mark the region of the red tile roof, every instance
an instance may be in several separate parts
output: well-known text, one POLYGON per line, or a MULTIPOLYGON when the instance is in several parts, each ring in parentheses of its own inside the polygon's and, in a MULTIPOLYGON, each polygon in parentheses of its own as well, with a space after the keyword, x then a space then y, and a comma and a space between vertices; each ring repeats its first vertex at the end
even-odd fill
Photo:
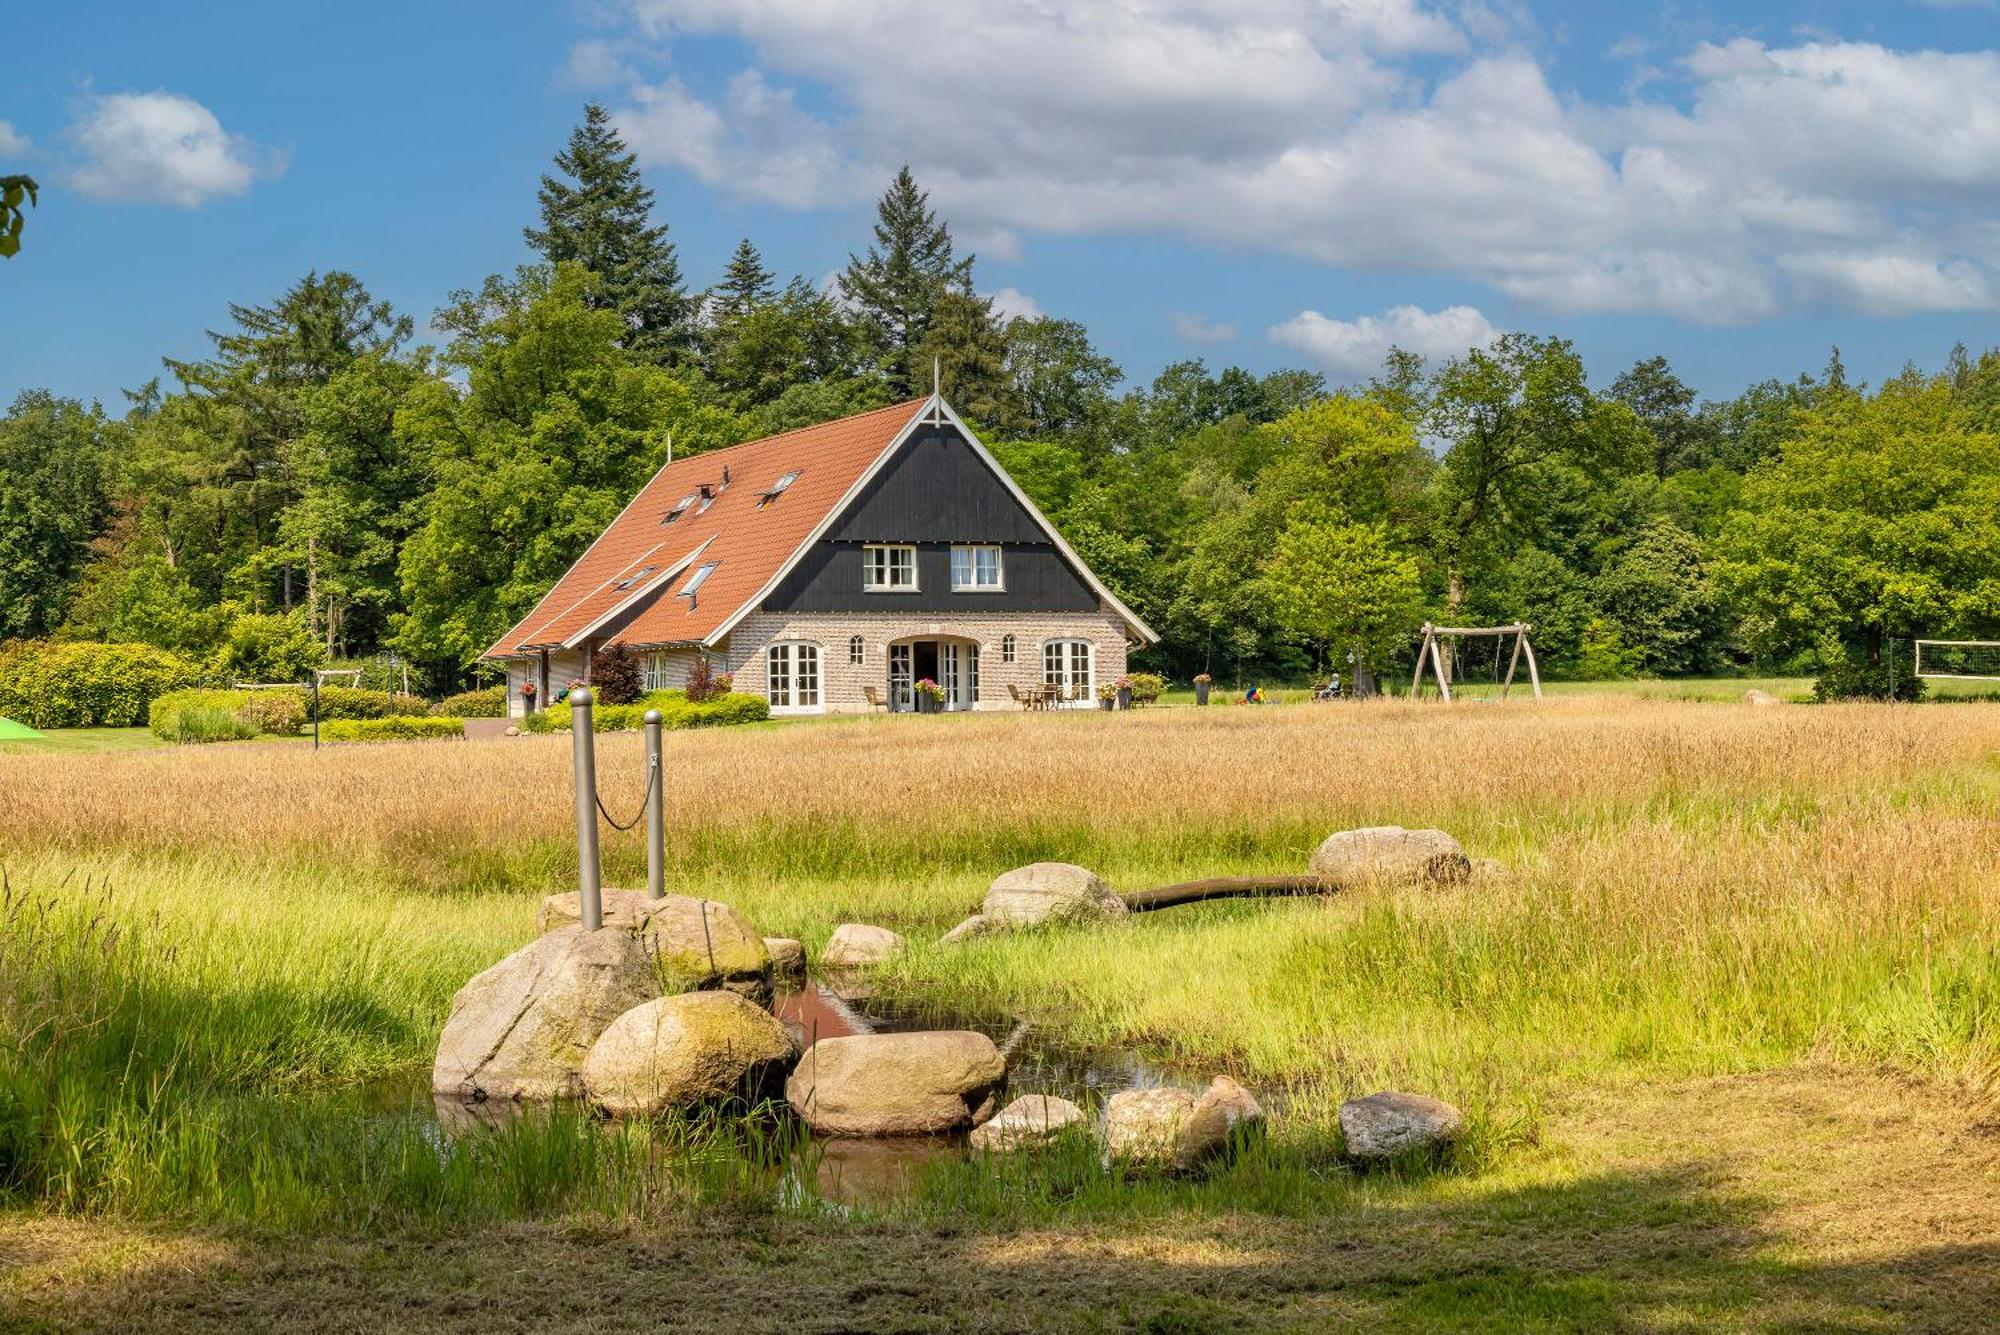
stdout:
POLYGON ((675 461, 663 467, 527 616, 488 650, 486 657, 503 657, 543 647, 557 647, 628 602, 640 599, 674 566, 686 563, 612 640, 633 645, 701 642, 758 594, 925 406, 927 398, 675 461), (759 503, 782 474, 794 471, 799 475, 783 494, 759 510, 759 503), (678 594, 699 568, 715 563, 693 600, 678 594), (698 498, 670 525, 660 521, 683 497, 698 498), (704 483, 716 491, 705 510, 698 499, 704 483), (731 483, 721 487, 725 466, 731 483))

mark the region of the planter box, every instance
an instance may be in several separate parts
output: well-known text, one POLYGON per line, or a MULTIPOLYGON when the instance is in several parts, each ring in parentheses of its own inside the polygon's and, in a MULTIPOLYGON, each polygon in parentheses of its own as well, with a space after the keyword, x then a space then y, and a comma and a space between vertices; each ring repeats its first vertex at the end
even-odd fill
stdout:
POLYGON ((1194 686, 1195 690, 1195 701, 1197 705, 1205 706, 1208 701, 1212 683, 1204 682, 1196 682, 1194 686))

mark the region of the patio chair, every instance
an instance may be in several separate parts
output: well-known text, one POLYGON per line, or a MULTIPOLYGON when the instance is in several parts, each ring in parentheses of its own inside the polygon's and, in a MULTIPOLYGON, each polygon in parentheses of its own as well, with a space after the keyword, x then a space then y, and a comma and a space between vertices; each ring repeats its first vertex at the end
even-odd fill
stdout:
POLYGON ((880 689, 872 685, 862 687, 864 696, 871 708, 887 711, 888 703, 880 689))

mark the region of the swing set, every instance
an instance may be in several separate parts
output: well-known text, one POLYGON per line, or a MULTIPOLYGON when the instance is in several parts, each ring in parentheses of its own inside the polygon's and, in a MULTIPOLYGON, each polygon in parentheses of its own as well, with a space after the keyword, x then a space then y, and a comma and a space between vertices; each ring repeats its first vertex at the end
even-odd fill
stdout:
POLYGON ((1500 686, 1500 699, 1506 700, 1518 667, 1525 661, 1535 700, 1543 697, 1538 669, 1530 638, 1532 625, 1521 623, 1491 627, 1441 627, 1427 621, 1422 628, 1423 639, 1418 651, 1410 698, 1416 698, 1424 680, 1427 664, 1432 672, 1441 698, 1447 702, 1452 700, 1452 658, 1440 647, 1440 639, 1449 637, 1455 640, 1488 638, 1495 639, 1495 665, 1506 637, 1513 637, 1513 651, 1500 686))

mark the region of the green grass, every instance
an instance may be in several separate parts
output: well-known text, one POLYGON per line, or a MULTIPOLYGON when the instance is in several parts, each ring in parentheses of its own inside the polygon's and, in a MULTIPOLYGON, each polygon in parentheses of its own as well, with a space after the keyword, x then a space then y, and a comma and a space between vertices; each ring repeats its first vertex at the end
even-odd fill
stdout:
POLYGON ((117 753, 157 749, 169 744, 142 727, 122 728, 50 729, 37 739, 0 740, 0 754, 68 753, 79 754, 117 753))

